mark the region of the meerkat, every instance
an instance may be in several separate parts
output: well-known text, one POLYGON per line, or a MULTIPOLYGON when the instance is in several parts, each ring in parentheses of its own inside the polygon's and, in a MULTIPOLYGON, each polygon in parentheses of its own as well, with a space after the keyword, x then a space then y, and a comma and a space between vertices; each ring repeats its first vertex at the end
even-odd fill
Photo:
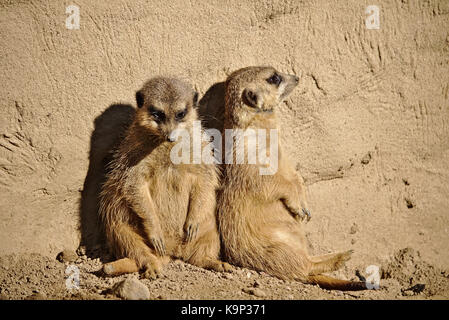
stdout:
POLYGON ((229 271, 232 266, 219 260, 220 242, 216 217, 216 190, 218 186, 217 168, 215 164, 174 164, 170 157, 171 150, 175 143, 173 134, 176 129, 184 129, 191 134, 193 123, 197 120, 198 94, 185 82, 174 78, 156 77, 146 82, 136 94, 137 109, 133 121, 127 130, 122 141, 114 153, 105 182, 100 193, 100 216, 104 224, 107 242, 118 260, 104 265, 103 270, 107 275, 115 275, 141 270, 145 278, 156 278, 170 258, 178 258, 196 266, 219 271, 229 271))
MULTIPOLYGON (((366 289, 365 283, 335 279, 321 274, 339 269, 351 256, 353 250, 319 256, 310 256, 307 249, 307 244, 303 230, 303 223, 311 218, 307 205, 303 179, 294 169, 278 144, 278 169, 272 174, 261 175, 259 170, 266 163, 246 164, 227 163, 223 165, 223 173, 222 188, 219 193, 217 203, 219 229, 222 241, 224 260, 234 265, 266 272, 281 279, 297 280, 304 283, 315 284, 327 289, 352 290, 366 289)), ((278 129, 275 108, 286 99, 299 82, 299 78, 293 75, 283 74, 270 67, 248 67, 236 71, 227 78, 225 93, 225 112, 224 129, 278 129)), ((266 145, 274 143, 267 132, 268 139, 266 145)), ((269 152, 268 147, 262 152, 269 152)), ((225 152, 236 152, 232 149, 225 152)))

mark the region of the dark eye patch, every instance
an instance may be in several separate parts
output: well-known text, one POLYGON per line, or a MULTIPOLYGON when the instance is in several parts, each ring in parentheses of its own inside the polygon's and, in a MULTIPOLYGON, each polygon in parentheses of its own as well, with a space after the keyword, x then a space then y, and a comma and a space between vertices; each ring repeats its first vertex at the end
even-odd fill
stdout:
POLYGON ((178 121, 182 120, 186 115, 187 113, 187 108, 185 109, 184 110, 177 113, 176 112, 175 119, 178 121))
POLYGON ((270 84, 274 84, 273 85, 279 86, 279 85, 282 81, 283 80, 281 76, 276 73, 275 72, 272 76, 265 80, 270 84))
POLYGON ((149 110, 150 115, 153 117, 154 121, 158 122, 156 123, 160 123, 164 121, 165 121, 166 117, 165 113, 162 111, 158 110, 153 107, 150 107, 149 110))

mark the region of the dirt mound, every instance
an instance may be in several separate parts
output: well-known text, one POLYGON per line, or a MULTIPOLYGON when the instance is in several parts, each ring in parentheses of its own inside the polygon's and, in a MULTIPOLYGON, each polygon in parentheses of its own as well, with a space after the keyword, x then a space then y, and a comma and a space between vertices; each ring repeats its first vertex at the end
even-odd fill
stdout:
POLYGON ((411 295, 422 294, 425 296, 449 296, 449 270, 443 270, 428 263, 422 259, 420 252, 411 248, 405 248, 400 250, 392 257, 391 261, 382 268, 382 279, 394 279, 404 288, 400 291, 405 295, 411 295))

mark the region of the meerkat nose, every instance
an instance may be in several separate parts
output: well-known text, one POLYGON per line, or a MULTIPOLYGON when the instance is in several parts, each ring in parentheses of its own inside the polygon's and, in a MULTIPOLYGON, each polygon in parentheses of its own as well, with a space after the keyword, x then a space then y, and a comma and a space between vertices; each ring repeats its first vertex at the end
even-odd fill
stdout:
POLYGON ((166 140, 167 138, 167 141, 171 142, 175 142, 177 139, 177 134, 176 136, 175 131, 173 131, 168 134, 166 140))

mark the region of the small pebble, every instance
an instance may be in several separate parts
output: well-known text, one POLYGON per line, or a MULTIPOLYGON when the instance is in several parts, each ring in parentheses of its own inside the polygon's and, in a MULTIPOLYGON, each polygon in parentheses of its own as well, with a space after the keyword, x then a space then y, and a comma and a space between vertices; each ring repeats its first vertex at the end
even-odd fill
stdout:
POLYGON ((246 272, 242 269, 237 269, 236 267, 235 272, 236 273, 240 275, 244 275, 245 273, 246 272))
POLYGON ((407 208, 412 209, 414 207, 415 207, 414 201, 411 199, 407 198, 403 199, 405 200, 407 208))
POLYGON ((403 291, 402 294, 404 296, 412 296, 416 294, 414 292, 410 290, 405 290, 407 291, 403 291))
POLYGON ((266 295, 266 293, 262 290, 258 288, 246 288, 248 289, 243 289, 243 293, 244 292, 248 294, 253 295, 257 297, 265 297, 266 295))
POLYGON ((224 276, 226 279, 232 280, 233 278, 232 274, 228 273, 225 273, 224 276))
POLYGON ((78 256, 75 251, 67 249, 58 254, 57 256, 57 260, 64 263, 71 262, 73 262, 77 260, 78 256))
POLYGON ((357 224, 355 223, 351 226, 349 234, 350 232, 350 234, 354 234, 358 232, 359 230, 359 228, 357 224))
POLYGON ((173 291, 180 291, 181 289, 179 285, 173 285, 170 289, 173 291))
POLYGON ((361 159, 361 163, 365 165, 369 163, 372 157, 370 152, 369 152, 361 159))
POLYGON ((112 288, 112 292, 117 296, 127 300, 148 300, 150 297, 150 293, 148 287, 146 286, 140 281, 136 278, 132 277, 128 277, 128 278, 122 281, 117 284, 112 288))
POLYGON ((76 253, 80 256, 86 255, 87 251, 86 247, 85 246, 81 246, 77 249, 76 253))
POLYGON ((45 294, 37 292, 35 293, 34 293, 26 298, 28 300, 45 300, 47 298, 45 294))

